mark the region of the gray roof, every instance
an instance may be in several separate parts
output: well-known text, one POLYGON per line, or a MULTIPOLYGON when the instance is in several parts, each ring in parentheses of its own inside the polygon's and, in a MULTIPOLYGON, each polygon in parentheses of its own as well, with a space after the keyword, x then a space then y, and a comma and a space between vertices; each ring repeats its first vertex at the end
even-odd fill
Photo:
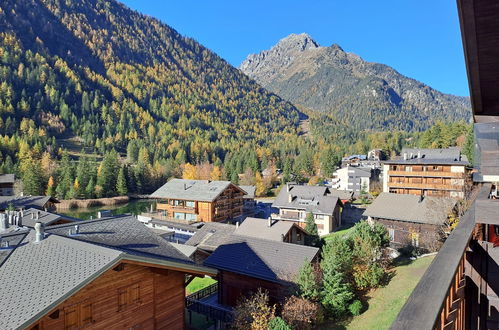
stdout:
POLYGON ((7 259, 14 250, 14 249, 25 237, 29 232, 29 230, 23 229, 16 226, 11 226, 5 231, 0 233, 0 242, 3 244, 8 244, 8 247, 0 245, 0 268, 7 259))
POLYGON ((212 222, 209 222, 199 229, 185 244, 187 245, 196 246, 201 249, 208 251, 214 251, 220 245, 225 243, 231 236, 234 232, 236 228, 234 225, 212 222))
POLYGON ((221 181, 195 180, 179 179, 173 178, 149 196, 152 198, 168 198, 175 199, 199 201, 212 202, 226 189, 233 184, 229 181, 221 181))
POLYGON ((293 222, 289 221, 279 221, 271 220, 271 227, 268 226, 269 220, 267 219, 255 218, 247 217, 242 223, 234 232, 235 235, 266 239, 270 240, 279 241, 283 241, 283 235, 287 235, 290 230, 294 226, 303 230, 293 222))
POLYGON ((196 232, 198 229, 195 225, 199 224, 197 223, 191 225, 178 222, 163 220, 153 218, 149 223, 154 224, 162 226, 166 226, 172 229, 180 229, 182 230, 196 232))
POLYGON ((329 192, 331 196, 337 197, 341 200, 349 200, 353 198, 353 196, 354 192, 350 190, 338 190, 329 188, 329 192))
POLYGON ((31 208, 23 211, 22 224, 23 226, 34 227, 36 222, 42 222, 45 226, 49 226, 54 223, 58 221, 63 220, 74 222, 80 221, 82 220, 54 213, 48 212, 33 208, 31 208), (36 219, 36 213, 38 213, 38 219, 36 219), (33 219, 32 217, 33 214, 33 219))
POLYGON ((318 248, 282 242, 233 235, 225 244, 220 246, 203 262, 207 266, 270 281, 281 283, 295 282, 300 269, 305 262, 310 262, 315 258, 319 250, 318 248))
POLYGON ((254 199, 255 197, 256 190, 256 186, 248 185, 239 185, 239 189, 240 188, 246 192, 246 195, 243 197, 246 199, 254 199))
POLYGON ((78 223, 79 231, 79 235, 70 235, 69 230, 74 229, 75 223, 57 225, 46 228, 46 232, 68 237, 79 240, 121 250, 128 253, 138 255, 147 255, 151 257, 170 259, 181 262, 192 262, 181 253, 168 242, 157 235, 132 216, 122 216, 102 219, 90 220, 83 221, 78 223))
POLYGON ((369 167, 363 167, 349 166, 348 169, 348 171, 354 171, 355 176, 366 177, 370 177, 372 172, 372 169, 369 167))
POLYGON ((47 202, 51 201, 54 202, 58 202, 56 199, 50 196, 0 196, 0 209, 4 210, 8 208, 11 203, 15 208, 37 208, 41 209, 45 206, 47 202))
POLYGON ((177 243, 170 242, 172 243, 169 243, 187 257, 191 257, 197 249, 196 247, 188 245, 177 243))
POLYGON ((333 214, 336 206, 340 202, 338 197, 330 195, 328 187, 319 186, 293 185, 289 184, 281 189, 272 206, 278 208, 286 208, 304 210, 316 214, 333 214))
POLYGON ((363 215, 375 218, 380 218, 392 220, 421 223, 440 225, 444 223, 457 202, 455 199, 450 198, 426 196, 422 197, 417 195, 386 193, 381 193, 366 210, 363 215))
POLYGON ((13 174, 1 174, 0 177, 0 183, 14 183, 15 181, 15 175, 13 174))
POLYGON ((2 238, 9 236, 11 240, 11 246, 6 259, 4 249, 0 250, 0 258, 4 257, 4 262, 1 266, 0 277, 0 294, 2 305, 0 312, 0 329, 14 329, 27 327, 96 278, 122 260, 140 261, 154 265, 181 267, 194 271, 209 272, 215 274, 214 270, 197 266, 174 247, 148 230, 143 224, 131 217, 120 217, 80 222, 80 235, 68 236, 68 229, 74 225, 59 225, 46 229, 45 239, 38 243, 34 243, 34 230, 5 233, 2 238))
POLYGON ((469 165, 468 159, 465 155, 461 155, 460 149, 456 147, 452 147, 444 149, 403 148, 400 156, 393 160, 384 161, 384 163, 393 164, 410 164, 421 165, 430 164, 453 165, 469 165), (406 155, 407 159, 403 159, 404 155, 406 155))

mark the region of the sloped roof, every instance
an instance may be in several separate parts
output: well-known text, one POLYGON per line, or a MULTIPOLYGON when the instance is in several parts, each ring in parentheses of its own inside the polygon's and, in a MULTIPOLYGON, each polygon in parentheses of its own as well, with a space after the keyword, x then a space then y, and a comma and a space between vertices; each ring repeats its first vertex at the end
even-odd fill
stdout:
POLYGON ((50 196, 0 196, 0 209, 4 210, 8 208, 10 203, 16 208, 37 208, 42 209, 46 203, 50 201, 55 203, 59 202, 56 199, 50 196))
POLYGON ((188 245, 195 246, 201 249, 208 251, 214 251, 220 245, 225 243, 231 236, 234 232, 236 228, 234 225, 212 222, 210 222, 203 225, 185 244, 188 245))
POLYGON ((15 175, 13 174, 1 174, 0 177, 0 183, 14 183, 15 181, 15 175))
POLYGON ((251 199, 255 198, 256 188, 256 186, 250 185, 239 185, 239 189, 240 188, 246 192, 246 196, 245 194, 244 197, 246 199, 251 199))
POLYGON ((66 216, 37 209, 31 208, 23 211, 22 224, 23 226, 34 227, 36 222, 42 222, 46 227, 60 220, 65 220, 75 222, 81 221, 82 220, 66 216), (38 219, 36 219, 36 215, 38 212, 38 219), (32 217, 33 214, 33 219, 32 217))
POLYGON ((403 148, 400 156, 393 160, 389 160, 382 162, 389 164, 406 164, 425 165, 429 164, 450 165, 469 165, 468 158, 464 155, 462 155, 460 149, 456 147, 451 147, 449 148, 441 149, 407 148, 403 148), (407 159, 403 159, 404 153, 407 157, 407 159))
POLYGON ((329 188, 329 192, 331 196, 337 197, 342 200, 348 200, 353 198, 353 194, 355 193, 351 190, 341 190, 333 189, 329 188))
POLYGON ((299 230, 304 231, 293 222, 289 221, 279 221, 271 220, 271 225, 269 228, 269 220, 267 219, 255 218, 247 217, 242 223, 234 232, 235 235, 266 239, 270 240, 279 241, 283 242, 283 235, 286 236, 293 226, 299 228, 299 230))
POLYGON ((281 189, 272 206, 278 208, 288 208, 304 210, 307 212, 323 214, 332 214, 337 204, 341 203, 338 197, 330 195, 328 187, 320 186, 290 185, 289 184, 281 189))
POLYGON ((234 235, 227 242, 220 246, 205 260, 204 265, 215 268, 274 282, 283 283, 292 283, 296 282, 299 271, 304 262, 310 262, 315 258, 318 253, 319 249, 312 247, 276 241, 239 236, 234 235))
POLYGON ((381 193, 366 210, 363 215, 375 218, 380 218, 393 220, 440 225, 444 223, 457 202, 455 199, 450 198, 426 196, 423 197, 415 195, 405 194, 381 193))
POLYGON ((192 262, 181 253, 168 242, 157 235, 137 220, 132 216, 123 216, 100 219, 83 221, 78 223, 79 229, 79 234, 70 236, 69 231, 74 229, 75 223, 57 225, 46 228, 46 232, 68 237, 79 240, 121 250, 131 254, 148 255, 151 257, 156 257, 169 259, 181 262, 192 262))
POLYGON ((230 181, 221 181, 195 180, 179 179, 173 178, 149 196, 152 198, 166 198, 187 200, 211 202, 215 200, 220 194, 232 184, 230 181))

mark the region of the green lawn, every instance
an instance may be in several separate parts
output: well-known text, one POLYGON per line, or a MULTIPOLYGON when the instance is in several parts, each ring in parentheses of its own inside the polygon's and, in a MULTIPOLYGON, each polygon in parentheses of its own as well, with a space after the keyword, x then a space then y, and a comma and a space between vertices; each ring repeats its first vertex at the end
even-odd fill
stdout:
POLYGON ((430 256, 418 259, 408 264, 399 266, 394 268, 395 274, 387 286, 374 291, 368 295, 368 309, 361 315, 352 318, 339 324, 324 324, 323 329, 353 329, 358 330, 369 329, 388 329, 418 282, 434 258, 434 256, 430 256))
POLYGON ((187 295, 191 294, 208 286, 216 282, 217 281, 209 277, 207 277, 201 278, 197 277, 193 279, 193 280, 186 288, 186 293, 187 295))
POLYGON ((322 237, 326 240, 326 241, 332 239, 330 238, 335 237, 337 236, 342 237, 349 234, 353 231, 353 226, 348 226, 350 227, 344 226, 346 227, 341 227, 340 229, 325 236, 322 237))

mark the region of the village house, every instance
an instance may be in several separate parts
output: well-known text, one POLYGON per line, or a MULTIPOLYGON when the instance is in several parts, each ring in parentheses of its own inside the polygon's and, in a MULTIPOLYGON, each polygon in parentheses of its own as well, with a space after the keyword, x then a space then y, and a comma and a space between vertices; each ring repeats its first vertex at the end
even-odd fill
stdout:
POLYGON ((45 227, 62 224, 80 222, 81 220, 76 218, 49 212, 33 208, 30 208, 26 210, 22 210, 18 212, 12 212, 11 216, 17 213, 19 223, 28 227, 33 228, 37 222, 41 222, 45 227))
POLYGON ((239 189, 240 188, 246 192, 246 195, 243 196, 243 215, 246 216, 250 216, 254 215, 256 207, 255 195, 256 193, 256 186, 250 185, 239 185, 239 189))
POLYGON ((300 269, 305 262, 315 262, 319 252, 318 248, 263 239, 233 235, 228 241, 218 247, 203 264, 219 270, 218 300, 219 304, 235 307, 240 299, 254 293, 260 288, 268 291, 271 302, 275 303, 280 301, 289 294, 290 290, 295 286, 300 269))
POLYGON ((436 251, 442 243, 443 236, 451 230, 448 226, 448 218, 453 215, 456 204, 456 200, 451 198, 424 196, 408 195, 388 193, 381 193, 366 210, 363 215, 368 217, 368 221, 378 222, 387 228, 390 238, 391 245, 398 248, 407 246, 411 246, 429 251, 436 251))
POLYGON ((287 221, 281 221, 270 219, 252 218, 248 217, 235 229, 234 234, 240 236, 259 238, 276 241, 304 245, 305 243, 305 238, 307 235, 306 231, 299 226, 295 222, 287 221))
POLYGON ((242 216, 244 203, 243 196, 247 194, 244 190, 228 181, 193 180, 179 179, 172 179, 149 196, 159 200, 156 207, 158 215, 161 219, 168 220, 181 221, 189 223, 196 222, 220 222, 237 219, 242 216))
POLYGON ((401 156, 396 159, 383 162, 383 192, 387 192, 399 194, 408 194, 458 198, 462 199, 467 197, 471 188, 471 170, 470 165, 466 157, 462 155, 459 148, 454 147, 445 149, 417 149, 403 148, 401 156))
POLYGON ((45 210, 47 211, 55 209, 55 204, 60 202, 58 200, 50 196, 0 196, 0 211, 8 210, 10 206, 17 210, 24 209, 34 208, 40 210, 45 210))
POLYGON ((235 225, 211 222, 213 223, 207 223, 197 230, 195 234, 186 241, 184 245, 192 246, 197 248, 194 259, 198 262, 205 259, 221 245, 228 241, 233 234, 236 228, 235 225))
POLYGON ((334 172, 330 184, 333 189, 341 190, 345 190, 352 191, 356 196, 360 195, 363 190, 366 193, 370 193, 372 184, 379 181, 379 170, 367 167, 363 167, 347 166, 339 169, 334 172))
POLYGON ((272 207, 279 209, 279 214, 271 214, 272 220, 289 221, 294 222, 303 228, 305 227, 307 214, 312 213, 320 235, 326 235, 341 226, 341 209, 343 205, 339 198, 332 195, 329 188, 324 186, 310 186, 291 184, 287 184, 281 190, 272 205, 272 207))
POLYGON ((0 196, 13 196, 14 194, 15 175, 13 174, 1 174, 0 177, 0 196))
POLYGON ((65 224, 44 228, 43 224, 37 223, 34 229, 22 228, 6 223, 5 217, 0 219, 2 223, 0 236, 2 243, 0 253, 0 294, 2 301, 0 312, 0 329, 79 329, 87 327, 97 329, 123 328, 132 329, 184 329, 185 311, 185 283, 188 275, 200 276, 217 274, 216 270, 197 265, 170 244, 155 235, 132 216, 105 219, 83 221, 77 224, 65 224))

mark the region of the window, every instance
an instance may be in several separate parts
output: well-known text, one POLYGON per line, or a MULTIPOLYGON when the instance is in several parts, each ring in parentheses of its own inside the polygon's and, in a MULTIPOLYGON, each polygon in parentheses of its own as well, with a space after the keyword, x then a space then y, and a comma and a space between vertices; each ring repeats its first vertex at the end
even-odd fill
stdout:
POLYGON ((415 247, 419 247, 419 233, 411 233, 411 245, 415 247))
POLYGON ((395 236, 394 230, 393 228, 389 228, 388 231, 391 243, 392 242, 394 241, 394 234, 395 236))
POLYGON ((118 290, 118 311, 122 311, 135 306, 139 305, 141 301, 140 298, 140 287, 138 283, 132 285, 118 290))
POLYGON ((297 236, 297 241, 301 241, 302 239, 302 234, 298 232, 296 238, 297 236))
POLYGON ((87 302, 77 304, 64 308, 65 322, 65 329, 77 329, 93 324, 92 311, 92 304, 87 302))
POLYGON ((189 207, 194 208, 195 206, 195 202, 193 201, 186 201, 186 207, 189 207))

